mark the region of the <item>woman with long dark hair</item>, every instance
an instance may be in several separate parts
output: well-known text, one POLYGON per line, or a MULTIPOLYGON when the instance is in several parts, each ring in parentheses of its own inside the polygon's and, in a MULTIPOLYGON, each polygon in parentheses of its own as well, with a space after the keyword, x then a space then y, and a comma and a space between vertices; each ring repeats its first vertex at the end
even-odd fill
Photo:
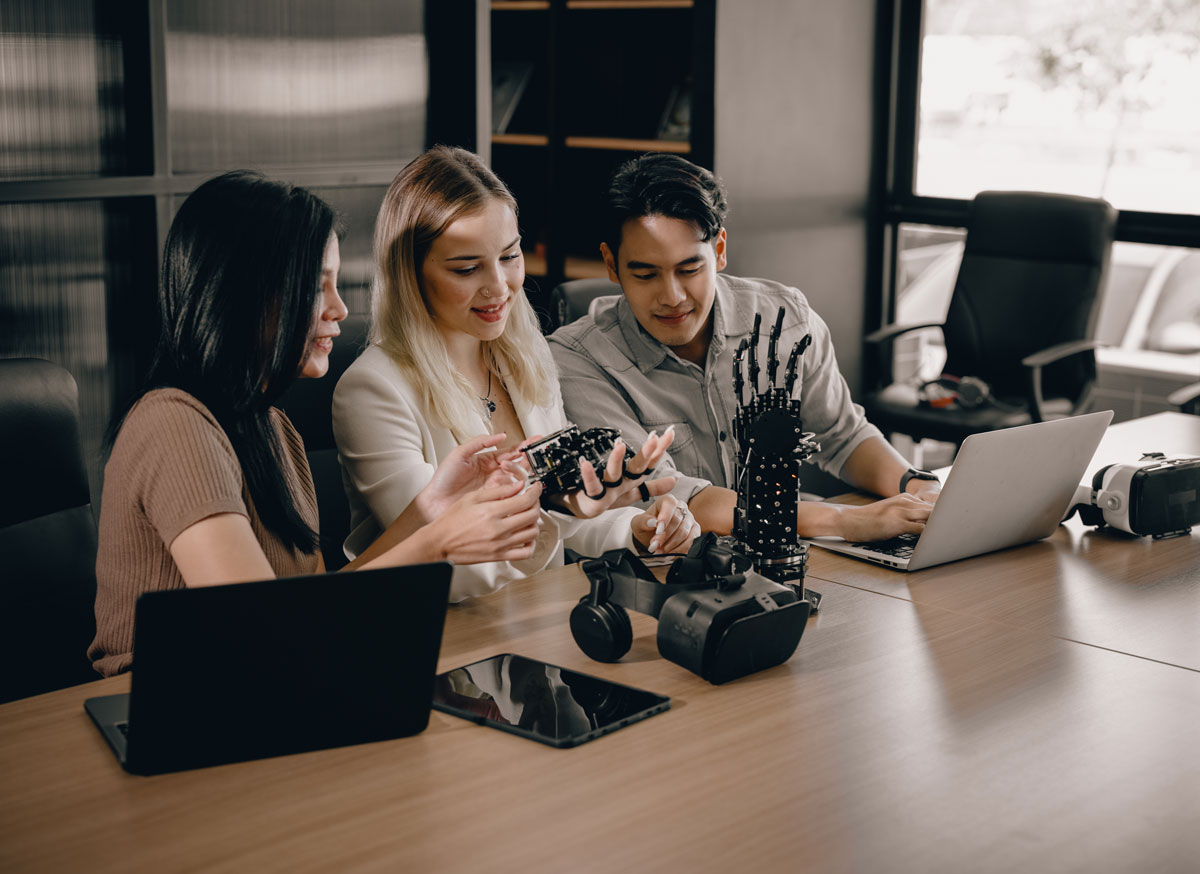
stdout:
MULTIPOLYGON (((106 470, 100 517, 96 607, 97 635, 88 653, 98 671, 109 676, 131 665, 134 603, 141 592, 323 572, 318 546, 316 498, 301 439, 275 402, 296 377, 322 377, 346 310, 335 285, 340 260, 333 210, 311 192, 240 170, 201 184, 180 207, 165 244, 159 290, 160 338, 145 385, 110 431, 115 437, 106 470)), ((483 453, 500 441, 490 437, 470 442, 437 470, 414 504, 348 567, 393 565, 447 559, 462 563, 527 557, 537 536, 539 488, 522 491, 524 481, 503 471, 512 453, 483 453)))

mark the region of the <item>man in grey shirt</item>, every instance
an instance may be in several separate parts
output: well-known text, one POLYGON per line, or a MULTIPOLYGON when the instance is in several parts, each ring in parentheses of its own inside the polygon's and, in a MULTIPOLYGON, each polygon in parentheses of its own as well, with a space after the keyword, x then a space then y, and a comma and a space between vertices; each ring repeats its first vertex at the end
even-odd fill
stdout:
POLYGON ((556 331, 549 340, 559 373, 567 417, 581 427, 618 427, 630 445, 638 445, 650 431, 674 426, 676 434, 667 465, 680 475, 674 492, 685 500, 704 529, 729 533, 735 508, 733 445, 728 430, 737 406, 732 385, 732 358, 741 340, 750 336, 756 314, 761 315, 764 336, 781 306, 786 310, 778 349, 784 357, 805 334, 813 335, 793 395, 800 394, 802 424, 822 446, 814 461, 824 470, 865 491, 886 499, 860 507, 803 501, 797 506, 797 532, 802 536, 836 535, 857 542, 922 531, 940 484, 928 473, 914 470, 866 420, 839 371, 828 328, 799 291, 769 280, 734 278, 721 273, 726 264, 725 193, 713 174, 675 155, 647 154, 626 163, 615 174, 610 189, 606 240, 600 246, 611 280, 620 284, 623 295, 599 300, 589 315, 556 331))

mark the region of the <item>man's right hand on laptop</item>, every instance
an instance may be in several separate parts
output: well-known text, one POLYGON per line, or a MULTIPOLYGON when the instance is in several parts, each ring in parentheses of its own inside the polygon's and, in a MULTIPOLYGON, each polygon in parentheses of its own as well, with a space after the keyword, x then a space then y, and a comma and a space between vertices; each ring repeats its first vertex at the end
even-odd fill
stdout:
POLYGON ((904 533, 921 534, 934 504, 923 495, 901 494, 860 506, 802 501, 798 508, 797 531, 801 537, 838 536, 850 542, 863 542, 888 539, 904 533))

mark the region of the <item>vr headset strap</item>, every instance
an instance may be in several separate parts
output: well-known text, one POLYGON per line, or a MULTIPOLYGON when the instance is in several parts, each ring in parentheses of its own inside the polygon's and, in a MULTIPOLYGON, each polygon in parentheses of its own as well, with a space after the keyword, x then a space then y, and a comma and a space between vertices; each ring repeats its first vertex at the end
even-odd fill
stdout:
POLYGON ((600 559, 583 559, 580 565, 588 578, 597 603, 609 601, 632 610, 658 618, 663 606, 669 598, 680 592, 695 589, 712 588, 712 583, 703 580, 689 583, 661 583, 637 556, 625 549, 607 551, 600 559))

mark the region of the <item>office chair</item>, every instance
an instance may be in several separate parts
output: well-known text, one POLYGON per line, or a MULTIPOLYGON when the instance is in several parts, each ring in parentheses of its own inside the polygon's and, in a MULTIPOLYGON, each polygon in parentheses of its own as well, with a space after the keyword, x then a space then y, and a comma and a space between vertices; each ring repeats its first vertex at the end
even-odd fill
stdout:
POLYGON ((1168 403, 1179 408, 1181 412, 1200 416, 1200 381, 1179 389, 1169 395, 1167 399, 1168 403))
POLYGON ((551 293, 551 310, 556 321, 556 327, 562 327, 588 314, 591 303, 601 297, 622 294, 621 288, 606 278, 589 278, 565 281, 554 288, 551 293))
POLYGON ((297 379, 279 400, 278 405, 287 415, 303 439, 318 501, 320 543, 327 571, 337 571, 348 562, 342 549, 350 527, 350 511, 344 488, 332 429, 331 410, 333 392, 338 380, 366 346, 369 326, 367 317, 351 315, 340 324, 341 332, 329 357, 329 371, 320 379, 297 379))
POLYGON ((969 434, 1073 415, 1085 411, 1095 379, 1094 335, 1100 301, 1100 289, 1108 264, 1117 211, 1104 200, 1035 192, 980 192, 970 206, 963 256, 944 323, 887 326, 867 336, 864 341, 879 352, 880 372, 890 381, 892 340, 908 331, 941 326, 947 353, 943 374, 981 379, 992 395, 971 409, 965 404, 936 409, 920 401, 917 386, 893 384, 867 394, 863 402, 869 419, 886 433, 897 432, 960 444, 969 434))
POLYGON ((3 568, 0 590, 0 649, 6 669, 0 673, 0 703, 98 679, 85 653, 95 634, 94 604, 96 592, 95 569, 97 537, 80 440, 77 385, 69 372, 51 362, 28 358, 0 360, 0 458, 5 459, 4 498, 0 503, 0 552, 3 568))

